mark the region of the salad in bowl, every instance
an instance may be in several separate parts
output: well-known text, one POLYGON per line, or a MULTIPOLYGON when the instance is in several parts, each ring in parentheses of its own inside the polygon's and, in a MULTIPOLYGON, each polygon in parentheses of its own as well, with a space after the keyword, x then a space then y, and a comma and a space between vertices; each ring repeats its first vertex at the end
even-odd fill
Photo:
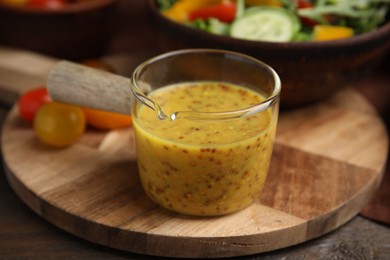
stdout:
POLYGON ((353 86, 364 78, 370 76, 380 65, 390 52, 390 0, 223 0, 148 0, 151 17, 156 29, 156 41, 163 52, 186 48, 214 48, 230 50, 247 54, 266 63, 275 69, 282 81, 281 108, 294 108, 319 102, 331 96, 342 89, 353 86))
POLYGON ((375 30, 385 22, 390 4, 390 0, 196 0, 157 0, 157 5, 164 16, 176 22, 211 33, 246 40, 276 42, 288 42, 319 41, 343 39, 375 30))

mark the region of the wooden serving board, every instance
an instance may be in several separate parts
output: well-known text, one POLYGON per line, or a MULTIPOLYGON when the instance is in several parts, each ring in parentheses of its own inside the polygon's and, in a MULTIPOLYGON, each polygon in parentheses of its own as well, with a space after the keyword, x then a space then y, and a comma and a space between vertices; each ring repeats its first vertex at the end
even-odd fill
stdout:
POLYGON ((105 132, 89 129, 79 142, 66 149, 53 149, 39 142, 30 125, 21 120, 15 107, 9 112, 3 127, 1 144, 7 178, 12 187, 25 203, 41 216, 64 230, 96 243, 115 248, 143 254, 173 257, 220 257, 245 255, 269 251, 297 244, 322 235, 335 229, 354 217, 370 199, 380 183, 388 152, 388 137, 382 121, 369 104, 353 89, 345 89, 330 99, 319 104, 297 110, 281 112, 271 166, 265 188, 254 204, 240 212, 220 217, 193 217, 176 214, 154 204, 143 192, 138 176, 131 128, 105 132))
POLYGON ((37 213, 61 228, 93 242, 137 253, 175 257, 217 257, 242 255, 268 251, 300 243, 335 229, 357 214, 371 196, 380 182, 382 170, 387 156, 387 139, 386 132, 380 120, 354 91, 347 89, 331 100, 320 105, 286 113, 282 113, 269 175, 264 192, 253 205, 243 211, 222 217, 208 218, 198 218, 178 215, 157 206, 147 198, 140 185, 137 172, 131 128, 106 133, 89 130, 78 143, 67 149, 54 149, 41 144, 35 137, 30 125, 23 122, 14 108, 7 117, 2 134, 2 149, 9 182, 18 195, 37 213), (348 108, 342 105, 349 101, 348 108))

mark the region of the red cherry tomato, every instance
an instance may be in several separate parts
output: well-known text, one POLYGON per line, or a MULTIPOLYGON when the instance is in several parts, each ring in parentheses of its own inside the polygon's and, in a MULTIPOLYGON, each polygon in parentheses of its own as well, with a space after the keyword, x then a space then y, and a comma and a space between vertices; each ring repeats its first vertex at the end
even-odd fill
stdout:
POLYGON ((23 119, 29 122, 33 122, 36 113, 41 106, 51 100, 48 93, 46 88, 45 87, 41 87, 28 91, 22 95, 18 102, 18 107, 20 115, 23 119))
POLYGON ((67 3, 65 0, 27 0, 26 5, 27 6, 39 8, 48 9, 59 9, 64 7, 67 3))
POLYGON ((227 2, 226 3, 225 1, 220 4, 208 6, 191 12, 189 14, 189 19, 192 21, 198 19, 216 18, 217 19, 223 22, 227 23, 232 22, 235 17, 236 13, 236 8, 237 8, 235 3, 229 1, 227 2))

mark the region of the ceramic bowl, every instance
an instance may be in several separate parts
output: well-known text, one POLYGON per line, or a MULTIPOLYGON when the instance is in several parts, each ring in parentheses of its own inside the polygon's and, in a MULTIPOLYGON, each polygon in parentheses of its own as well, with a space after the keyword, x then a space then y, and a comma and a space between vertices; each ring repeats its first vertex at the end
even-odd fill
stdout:
POLYGON ((112 29, 111 24, 115 8, 114 9, 115 0, 93 0, 70 4, 62 8, 52 10, 44 9, 31 8, 20 6, 11 6, 0 3, 0 43, 38 52, 57 57, 74 60, 94 57, 102 54, 107 48, 110 38, 112 29))
POLYGON ((163 51, 185 48, 216 48, 232 50, 247 54, 259 59, 273 67, 279 75, 282 81, 281 105, 285 108, 295 107, 313 103, 325 99, 346 86, 353 86, 355 82, 372 73, 379 65, 390 49, 390 22, 388 22, 375 31, 341 40, 315 42, 276 43, 235 39, 230 37, 211 34, 174 22, 163 16, 157 7, 154 0, 148 0, 149 7, 151 15, 159 32, 161 47, 163 51))

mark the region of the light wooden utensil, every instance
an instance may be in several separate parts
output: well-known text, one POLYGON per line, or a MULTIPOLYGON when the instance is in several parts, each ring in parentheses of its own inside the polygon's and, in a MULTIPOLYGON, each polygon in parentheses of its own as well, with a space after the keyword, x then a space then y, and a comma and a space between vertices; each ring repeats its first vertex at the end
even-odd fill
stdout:
POLYGON ((125 77, 108 72, 99 70, 89 67, 68 61, 60 61, 52 68, 48 76, 46 84, 50 95, 54 100, 67 103, 103 110, 125 114, 130 114, 133 97, 131 90, 130 79, 125 77))

